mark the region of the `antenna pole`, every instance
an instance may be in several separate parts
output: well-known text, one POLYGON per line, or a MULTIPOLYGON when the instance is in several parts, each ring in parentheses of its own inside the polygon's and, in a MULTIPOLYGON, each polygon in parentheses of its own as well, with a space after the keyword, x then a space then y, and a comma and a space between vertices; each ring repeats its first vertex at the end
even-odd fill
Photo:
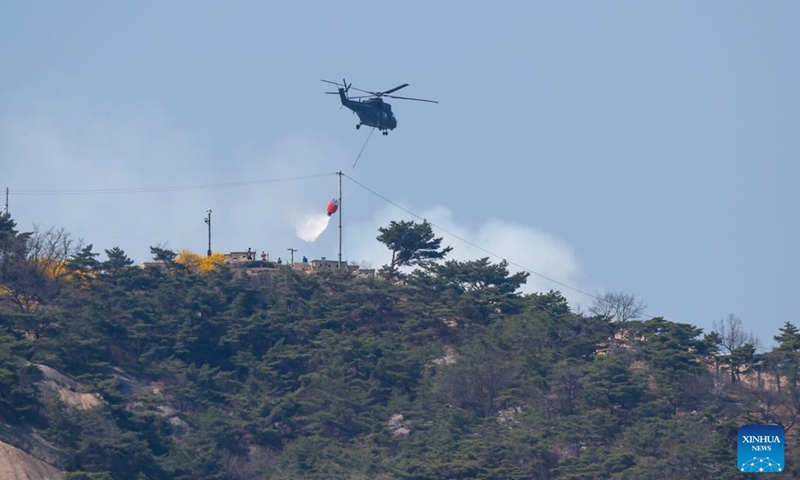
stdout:
POLYGON ((207 209, 207 216, 204 220, 206 224, 207 222, 208 228, 208 245, 207 256, 210 257, 212 256, 211 239, 211 215, 212 211, 209 207, 209 209, 207 209))
POLYGON ((298 251, 298 249, 292 248, 287 248, 288 251, 290 251, 290 265, 293 265, 294 261, 293 260, 293 256, 294 252, 298 251))
POLYGON ((340 269, 342 268, 342 175, 343 175, 342 171, 337 172, 339 179, 339 199, 338 218, 339 226, 338 224, 339 232, 338 257, 338 263, 337 268, 340 269))
POLYGON ((9 215, 9 189, 7 186, 5 194, 5 201, 3 213, 7 216, 9 215))

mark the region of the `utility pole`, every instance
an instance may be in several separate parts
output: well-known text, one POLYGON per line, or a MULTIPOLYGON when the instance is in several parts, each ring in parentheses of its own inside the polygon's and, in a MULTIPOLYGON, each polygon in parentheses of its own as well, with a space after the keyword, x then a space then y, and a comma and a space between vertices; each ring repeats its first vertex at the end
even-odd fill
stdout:
POLYGON ((343 174, 342 171, 337 172, 339 179, 339 197, 338 220, 339 235, 338 254, 338 263, 337 268, 341 270, 342 266, 342 178, 343 174))
POLYGON ((204 220, 205 222, 208 226, 208 244, 207 257, 211 257, 212 253, 211 242, 211 215, 212 211, 209 207, 209 209, 207 209, 207 216, 204 220))
POLYGON ((294 252, 298 251, 297 249, 291 248, 287 248, 288 251, 290 251, 290 265, 293 265, 293 256, 294 252))
POLYGON ((5 194, 5 201, 3 213, 7 216, 9 215, 9 189, 7 186, 5 194))

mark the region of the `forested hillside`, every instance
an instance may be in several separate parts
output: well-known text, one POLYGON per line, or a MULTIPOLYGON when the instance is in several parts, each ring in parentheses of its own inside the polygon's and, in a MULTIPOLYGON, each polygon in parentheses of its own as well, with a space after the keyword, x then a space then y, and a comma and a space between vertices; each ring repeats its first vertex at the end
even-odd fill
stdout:
POLYGON ((505 263, 481 259, 452 262, 424 225, 394 224, 376 233, 393 259, 378 279, 363 279, 342 271, 301 273, 284 266, 255 276, 225 265, 197 272, 176 261, 175 252, 153 247, 154 265, 140 269, 118 248, 100 253, 62 241, 65 249, 43 256, 30 248, 44 233, 21 234, 7 215, 0 218, 0 421, 0 439, 56 466, 69 480, 212 479, 598 479, 723 479, 745 477, 736 471, 736 431, 745 423, 777 423, 787 428, 786 477, 800 478, 800 461, 795 434, 800 405, 797 369, 800 356, 800 332, 790 323, 774 334, 780 346, 763 355, 729 326, 713 333, 658 317, 645 320, 574 312, 558 292, 520 295, 527 274, 510 274, 505 263), (48 385, 50 368, 68 377, 60 382, 99 401, 78 407, 48 385), (417 231, 422 242, 409 245, 396 229, 417 231), (56 252, 68 253, 63 262, 53 258, 56 252))

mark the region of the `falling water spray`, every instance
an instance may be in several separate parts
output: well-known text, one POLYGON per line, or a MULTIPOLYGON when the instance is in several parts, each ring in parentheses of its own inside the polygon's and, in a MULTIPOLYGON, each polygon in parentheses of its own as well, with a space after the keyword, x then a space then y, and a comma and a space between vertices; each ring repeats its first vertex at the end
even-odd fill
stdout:
POLYGON ((314 242, 326 229, 330 221, 331 217, 323 213, 319 214, 311 213, 301 217, 300 221, 296 226, 296 233, 297 237, 305 241, 314 242))

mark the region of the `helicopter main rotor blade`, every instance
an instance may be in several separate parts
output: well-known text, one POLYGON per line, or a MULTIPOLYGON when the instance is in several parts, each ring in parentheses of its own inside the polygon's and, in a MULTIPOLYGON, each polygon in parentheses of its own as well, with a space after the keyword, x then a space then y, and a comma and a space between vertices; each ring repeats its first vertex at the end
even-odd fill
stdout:
POLYGON ((352 89, 360 92, 369 94, 373 96, 380 96, 380 92, 375 92, 363 90, 355 87, 350 86, 350 87, 347 88, 352 88, 352 89))
POLYGON ((418 101, 432 103, 438 104, 439 102, 438 101, 423 99, 417 98, 407 97, 388 95, 383 95, 390 98, 399 99, 418 101))
POLYGON ((379 92, 375 95, 382 96, 389 94, 406 87, 410 85, 406 83, 388 90, 383 92, 379 92))
MULTIPOLYGON (((391 95, 393 93, 410 85, 407 83, 403 84, 388 90, 381 92, 368 91, 354 87, 343 79, 343 83, 323 79, 320 81, 331 84, 344 89, 346 94, 352 87, 353 90, 368 94, 374 98, 386 97, 391 98, 425 102, 438 104, 438 101, 416 98, 391 95)), ((348 98, 352 99, 371 98, 364 96, 357 96, 349 97, 348 98)), ((338 92, 324 92, 327 94, 338 94, 338 92)))
POLYGON ((337 82, 321 79, 321 81, 326 83, 333 84, 340 87, 344 87, 345 86, 337 82))

